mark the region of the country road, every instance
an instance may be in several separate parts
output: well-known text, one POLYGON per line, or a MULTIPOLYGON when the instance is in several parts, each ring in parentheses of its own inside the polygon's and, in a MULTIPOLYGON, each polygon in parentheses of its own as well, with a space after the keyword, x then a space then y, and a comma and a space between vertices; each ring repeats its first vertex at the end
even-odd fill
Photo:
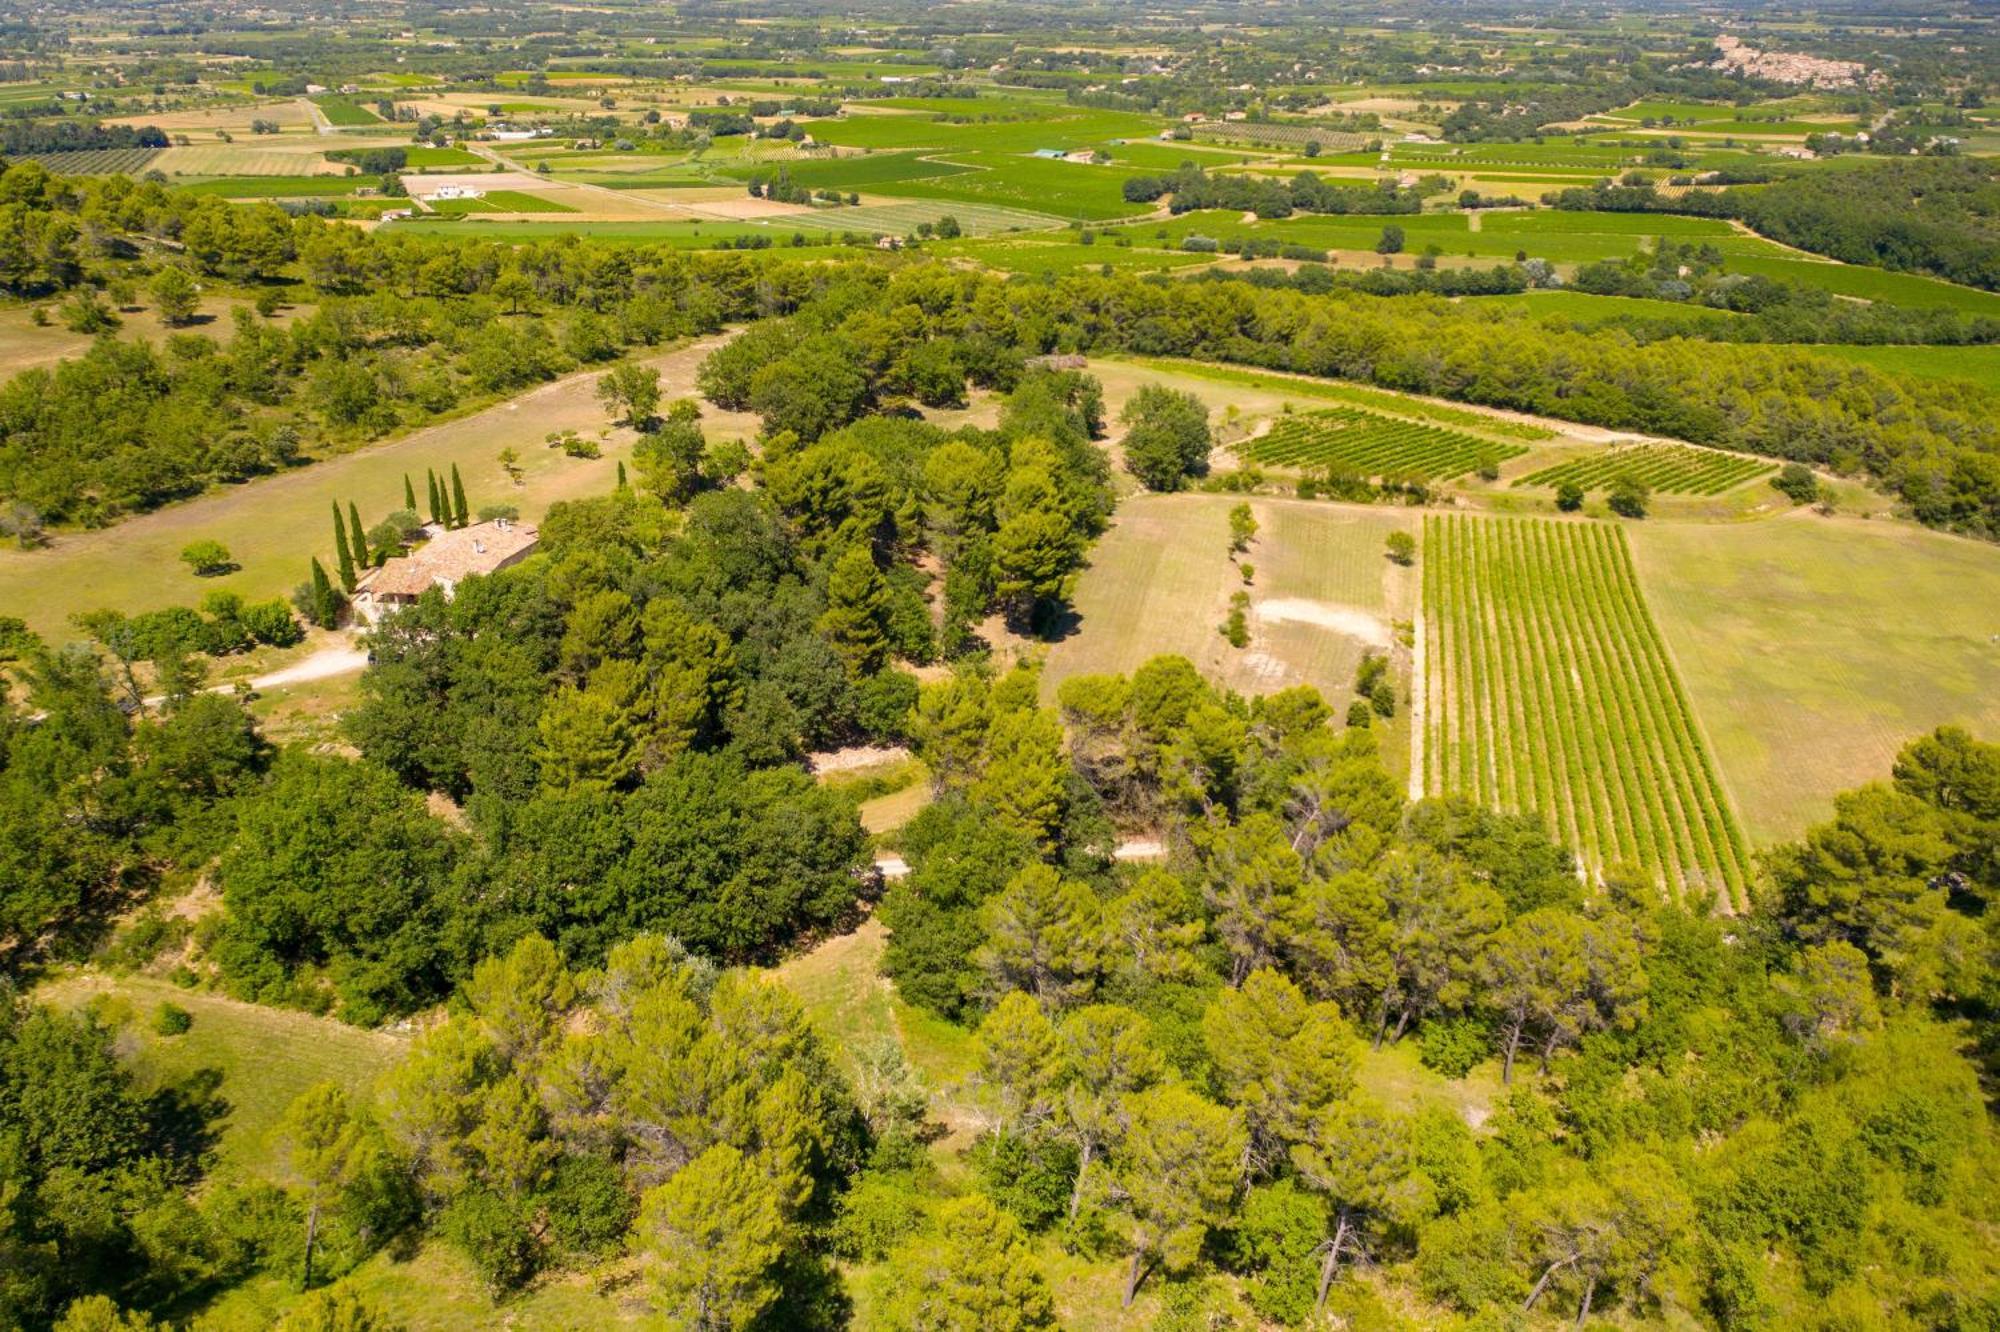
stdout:
MULTIPOLYGON (((258 691, 314 682, 363 671, 369 663, 368 653, 343 640, 320 648, 298 662, 246 681, 232 680, 206 686, 204 693, 227 693, 242 687, 258 691)), ((163 694, 146 697, 144 706, 154 708, 165 700, 163 694)))

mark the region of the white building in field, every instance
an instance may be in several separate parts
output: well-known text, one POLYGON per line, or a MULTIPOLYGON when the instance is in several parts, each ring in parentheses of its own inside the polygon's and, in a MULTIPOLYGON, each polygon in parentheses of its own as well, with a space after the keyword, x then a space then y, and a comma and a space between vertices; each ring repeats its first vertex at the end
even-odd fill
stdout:
POLYGON ((485 191, 476 187, 451 183, 440 185, 427 196, 430 201, 483 198, 485 191))

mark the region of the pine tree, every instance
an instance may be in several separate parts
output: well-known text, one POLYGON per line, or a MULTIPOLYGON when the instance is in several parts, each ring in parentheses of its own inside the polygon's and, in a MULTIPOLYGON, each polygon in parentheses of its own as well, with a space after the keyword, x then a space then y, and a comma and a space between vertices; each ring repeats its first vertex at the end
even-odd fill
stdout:
POLYGON ((1017 1221, 980 1195, 971 1195, 941 1207, 938 1233, 913 1240, 894 1255, 887 1290, 891 1293, 877 1325, 898 1332, 941 1327, 985 1329, 989 1332, 1030 1332, 1058 1326, 1052 1296, 1017 1221))
POLYGON ((984 905, 979 916, 987 938, 976 958, 998 990, 1023 990, 1049 1011, 1088 996, 1103 966, 1106 941, 1101 905, 1086 884, 1064 879, 1052 868, 1035 862, 1014 876, 1003 890, 984 905))
POLYGON ((818 628, 832 643, 854 676, 868 676, 880 669, 888 654, 887 626, 889 614, 888 590, 867 547, 858 543, 849 547, 834 564, 828 579, 827 608, 818 621, 818 628))
POLYGON ((746 1328, 779 1294, 775 1271, 788 1239, 780 1201, 767 1177, 734 1147, 722 1143, 707 1149, 661 1186, 647 1193, 634 1231, 635 1249, 647 1270, 650 1301, 678 1327, 746 1328))
POLYGON ((469 522, 469 510, 466 496, 457 464, 453 463, 451 471, 452 524, 461 528, 469 522))
POLYGON ((417 506, 412 483, 408 474, 404 473, 403 478, 405 509, 412 513, 417 512, 417 506))
POLYGON ((356 569, 349 542, 346 525, 339 503, 335 501, 331 503, 335 533, 337 567, 343 588, 350 592, 354 589, 356 578, 356 569))
MULTIPOLYGON (((354 564, 358 569, 372 566, 371 553, 368 548, 357 506, 351 500, 348 505, 348 516, 349 546, 354 564)), ((346 590, 353 592, 351 584, 346 590)))

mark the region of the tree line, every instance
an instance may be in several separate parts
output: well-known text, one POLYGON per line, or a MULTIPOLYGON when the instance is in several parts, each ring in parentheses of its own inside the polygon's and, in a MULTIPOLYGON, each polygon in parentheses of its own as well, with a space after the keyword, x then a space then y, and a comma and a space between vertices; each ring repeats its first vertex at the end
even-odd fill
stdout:
MULTIPOLYGON (((1529 1316, 1728 1326, 1827 1326, 1859 1318, 1974 1327, 2000 1303, 2000 1266, 1979 1238, 1999 1155, 1979 1076, 1992 1058, 2000 748, 1947 728, 1908 745, 1887 781, 1841 796, 1833 819, 1773 855, 1753 910, 1732 919, 1616 867, 1592 885, 1537 820, 1452 801, 1405 802, 1362 719, 1336 729, 1333 706, 1309 687, 1250 701, 1212 688, 1183 658, 1157 658, 1130 676, 1073 677, 1045 707, 1035 672, 963 670, 919 692, 910 724, 938 797, 898 838, 911 872, 884 900, 888 972, 902 998, 972 1032, 971 1075, 953 1087, 928 1085, 892 1043, 831 1047, 784 989, 644 927, 582 950, 521 923, 448 981, 451 1007, 372 1088, 312 1087, 284 1115, 263 1163, 203 1182, 217 1106, 195 1078, 146 1093, 116 1053, 115 1014, 12 1005, 0 1017, 1 1309, 26 1326, 104 1327, 117 1310, 185 1306, 259 1274, 312 1291, 290 1318, 369 1314, 339 1278, 398 1237, 429 1236, 461 1250, 495 1293, 635 1255, 634 1295, 684 1325, 838 1327, 852 1319, 850 1282, 869 1283, 876 1327, 1055 1327, 1048 1258, 1115 1271, 1106 1302, 1157 1293, 1166 1315, 1226 1319, 1234 1302, 1282 1326, 1331 1316, 1383 1328, 1529 1316), (1477 1129, 1447 1101, 1387 1099, 1370 1046, 1492 1099, 1477 1129), (974 1117, 961 1171, 940 1170, 932 1096, 944 1093, 974 1117), (1164 830, 1164 861, 1122 865, 1112 851, 1127 827, 1164 830)), ((383 780, 367 763, 289 753, 267 763, 223 863, 271 855, 277 796, 355 825, 291 825, 284 874, 355 854, 359 824, 387 825, 365 854, 373 877, 398 880, 423 861, 422 805, 394 815, 355 785, 383 780)), ((44 686, 41 729, 10 734, 9 775, 44 764, 43 727, 74 737, 74 706, 44 686)), ((542 860, 497 897, 599 882, 542 860)), ((700 802, 709 784, 659 769, 663 807, 700 802)), ((699 834, 710 853, 774 816, 699 834)), ((743 911, 745 892, 709 886, 712 909, 743 911)))
POLYGON ((2000 534, 2000 440, 1990 392, 1968 383, 1893 376, 1790 347, 1734 345, 1725 357, 1708 342, 1685 337, 1640 338, 1611 323, 1590 328, 1421 296, 1387 299, 1280 279, 1179 282, 1081 273, 1055 280, 1008 280, 920 267, 886 270, 858 264, 848 287, 817 305, 814 318, 833 330, 794 365, 817 385, 803 410, 766 389, 766 426, 814 428, 827 411, 844 420, 864 409, 866 399, 853 389, 884 356, 881 310, 851 304, 863 289, 902 315, 911 342, 939 378, 931 396, 978 382, 994 359, 1029 352, 1127 352, 1237 363, 1342 379, 1616 428, 1633 429, 1860 474, 1900 497, 1921 523, 1989 537, 2000 534))
POLYGON ((1306 170, 1283 182, 1243 175, 1211 175, 1191 161, 1169 175, 1130 177, 1123 183, 1123 197, 1129 202, 1149 203, 1170 195, 1169 208, 1174 214, 1203 209, 1250 211, 1267 220, 1287 217, 1296 212, 1324 214, 1413 214, 1421 211, 1423 198, 1444 188, 1443 183, 1405 187, 1386 180, 1378 184, 1348 185, 1334 183, 1306 170))

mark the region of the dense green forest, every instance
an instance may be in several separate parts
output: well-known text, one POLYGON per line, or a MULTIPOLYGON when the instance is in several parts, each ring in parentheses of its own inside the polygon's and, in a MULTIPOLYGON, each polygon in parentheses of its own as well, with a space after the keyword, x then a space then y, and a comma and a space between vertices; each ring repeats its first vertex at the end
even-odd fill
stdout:
MULTIPOLYGON (((640 1260, 636 1291, 671 1321, 837 1327, 849 1308, 836 1261, 882 1265, 881 1327, 1055 1325, 1033 1237, 1119 1271, 1125 1297, 1164 1285, 1199 1306, 1204 1270, 1232 1273, 1262 1316, 1291 1326, 1320 1309, 1374 1327, 1417 1326, 1392 1289, 1477 1326, 1525 1308, 1758 1327, 1985 1326, 2000 1299, 1991 1233, 2000 1161, 1978 1073, 1995 1055, 1993 914, 2000 749, 1945 730, 1907 747, 1892 780, 1843 796, 1835 820, 1772 856, 1770 887, 1751 914, 1730 919, 1615 869, 1587 899, 1569 854, 1533 822, 1454 802, 1404 803, 1364 725, 1340 730, 1309 687, 1252 702, 1214 690, 1181 658, 1158 658, 1130 677, 1075 677, 1043 708, 1034 673, 964 671, 919 693, 909 722, 941 795, 903 836, 912 871, 884 899, 889 972, 910 1001, 975 1030, 982 1127, 954 1180, 939 1175, 921 1089, 893 1051, 864 1051, 846 1075, 785 990, 703 959, 765 932, 810 855, 826 856, 822 908, 843 909, 861 885, 837 864, 846 798, 779 784, 747 821, 695 829, 736 788, 697 752, 652 768, 606 813, 598 776, 542 772, 568 841, 596 846, 618 824, 648 847, 742 848, 744 877, 703 889, 703 914, 650 918, 517 915, 447 966, 402 930, 399 882, 437 898, 521 904, 578 879, 544 847, 480 889, 465 865, 508 854, 507 834, 484 820, 455 832, 373 762, 266 754, 234 700, 189 698, 159 722, 129 723, 80 659, 30 655, 39 726, 11 719, 0 769, 13 800, 80 801, 84 756, 152 814, 107 863, 222 845, 226 914, 209 941, 231 986, 234 943, 282 918, 395 928, 394 947, 339 941, 297 998, 344 987, 358 1016, 371 995, 452 993, 452 1011, 367 1093, 308 1090, 275 1131, 277 1169, 204 1190, 204 1126, 218 1110, 194 1081, 144 1094, 94 1017, 13 1004, 0 1022, 1 1311, 31 1327, 113 1305, 161 1307, 267 1272, 315 1286, 417 1233, 460 1247, 496 1291, 628 1250, 640 1260), (1363 1046, 1403 1042, 1448 1078, 1498 1049, 1511 1085, 1480 1135, 1449 1111, 1389 1106, 1356 1087, 1363 1046), (1179 849, 1165 866, 1118 866, 1112 818, 1157 818, 1179 849), (120 756, 175 749, 199 726, 204 760, 132 766, 120 756), (658 923, 714 930, 714 954, 645 931, 658 923), (775 882, 748 864, 791 839, 775 882), (237 758, 206 759, 226 733, 237 758)), ((519 611, 487 622, 481 653, 536 651, 548 633, 521 598, 564 599, 571 642, 602 594, 523 570, 463 597, 519 611)), ((648 895, 701 877, 672 854, 634 867, 648 895)), ((561 554, 570 573, 618 562, 615 543, 561 554)))

